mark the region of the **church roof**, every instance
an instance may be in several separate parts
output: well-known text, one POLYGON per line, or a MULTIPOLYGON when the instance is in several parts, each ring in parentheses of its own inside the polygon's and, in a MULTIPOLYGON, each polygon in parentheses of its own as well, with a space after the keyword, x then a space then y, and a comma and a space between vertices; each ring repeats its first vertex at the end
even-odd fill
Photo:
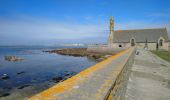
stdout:
POLYGON ((168 36, 166 28, 157 28, 153 29, 144 29, 128 30, 118 30, 114 31, 113 42, 130 42, 130 39, 134 38, 136 42, 146 42, 146 40, 147 38, 147 42, 157 42, 160 37, 162 37, 166 40, 164 41, 168 41, 168 36))

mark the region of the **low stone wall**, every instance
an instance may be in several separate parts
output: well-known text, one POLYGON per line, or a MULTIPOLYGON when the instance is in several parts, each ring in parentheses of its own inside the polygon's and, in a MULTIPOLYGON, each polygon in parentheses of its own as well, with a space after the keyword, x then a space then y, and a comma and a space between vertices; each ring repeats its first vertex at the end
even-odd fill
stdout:
POLYGON ((130 49, 125 50, 118 53, 101 62, 97 63, 96 65, 92 66, 76 75, 62 82, 57 84, 50 88, 28 99, 31 100, 106 100, 117 99, 117 100, 121 99, 123 100, 126 89, 126 83, 128 79, 130 73, 128 69, 132 67, 134 56, 134 48, 130 48, 130 49))
POLYGON ((88 52, 104 52, 109 50, 108 45, 89 45, 87 49, 88 52))
POLYGON ((93 52, 106 53, 116 53, 123 50, 128 49, 126 48, 121 47, 123 48, 116 48, 110 47, 107 45, 90 45, 92 46, 88 46, 87 51, 89 52, 93 52))
POLYGON ((106 97, 106 100, 125 100, 125 96, 127 84, 128 80, 129 80, 130 70, 134 62, 135 50, 133 50, 130 54, 125 63, 123 68, 117 77, 115 82, 112 87, 108 93, 106 97))

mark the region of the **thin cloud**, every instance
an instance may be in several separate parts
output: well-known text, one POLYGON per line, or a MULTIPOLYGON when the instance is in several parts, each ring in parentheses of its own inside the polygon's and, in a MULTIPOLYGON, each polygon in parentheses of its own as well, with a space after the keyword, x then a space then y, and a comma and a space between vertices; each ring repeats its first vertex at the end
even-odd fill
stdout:
POLYGON ((32 18, 24 17, 23 19, 11 20, 6 19, 0 20, 0 30, 1 44, 17 44, 24 43, 22 44, 30 43, 34 44, 39 43, 52 43, 48 41, 53 41, 54 44, 56 40, 58 44, 59 43, 61 42, 57 40, 70 40, 77 39, 79 43, 80 41, 81 43, 80 39, 87 39, 87 43, 88 42, 88 38, 92 38, 101 37, 106 35, 109 34, 105 32, 105 29, 108 28, 105 24, 83 24, 79 23, 63 22, 52 20, 44 19, 32 18))
POLYGON ((5 34, 9 36, 14 35, 18 35, 32 37, 50 38, 54 38, 55 37, 60 39, 63 38, 78 38, 89 37, 93 37, 98 36, 103 34, 99 34, 105 29, 105 25, 101 24, 100 25, 92 24, 74 24, 65 22, 61 22, 42 20, 34 19, 36 20, 22 21, 23 20, 15 21, 1 20, 0 27, 0 35, 5 34))
MULTIPOLYGON (((73 40, 78 43, 79 42, 86 43, 90 42, 97 43, 97 39, 99 39, 101 44, 101 41, 106 42, 108 34, 109 34, 109 21, 104 21, 99 24, 100 23, 84 24, 79 23, 63 22, 53 20, 43 19, 34 18, 24 17, 24 21, 23 19, 15 20, 1 19, 0 22, 0 30, 1 44, 16 44, 23 43, 25 44, 30 43, 34 44, 39 43, 39 44, 44 43, 62 43, 62 41, 69 40, 71 40, 66 42, 74 41, 73 40)), ((136 20, 134 21, 129 21, 121 23, 119 22, 115 22, 115 30, 126 29, 135 29, 150 28, 154 28, 167 27, 167 29, 170 29, 170 24, 168 21, 158 22, 160 23, 149 22, 142 20, 136 20)), ((170 37, 170 33, 169 31, 169 35, 170 37)))

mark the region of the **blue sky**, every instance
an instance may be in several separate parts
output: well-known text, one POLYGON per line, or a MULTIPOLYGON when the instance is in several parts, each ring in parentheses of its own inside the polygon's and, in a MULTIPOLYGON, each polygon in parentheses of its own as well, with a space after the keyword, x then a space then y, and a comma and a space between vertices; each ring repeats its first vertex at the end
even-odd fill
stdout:
POLYGON ((0 0, 0 45, 42 45, 40 44, 49 45, 64 43, 106 43, 109 30, 109 20, 110 16, 114 16, 115 22, 115 29, 129 29, 150 28, 167 27, 168 31, 170 30, 170 0, 0 0))

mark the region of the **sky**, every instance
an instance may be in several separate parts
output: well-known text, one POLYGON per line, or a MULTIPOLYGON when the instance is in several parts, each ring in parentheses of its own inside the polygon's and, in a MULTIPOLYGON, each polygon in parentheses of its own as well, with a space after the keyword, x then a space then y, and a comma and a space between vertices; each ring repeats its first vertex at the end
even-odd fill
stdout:
POLYGON ((114 30, 126 29, 130 29, 153 28, 159 28, 166 27, 168 31, 169 37, 170 35, 170 0, 0 0, 0 45, 54 45, 58 44, 81 43, 91 44, 96 43, 107 43, 107 38, 109 34, 109 20, 110 16, 114 16, 115 24, 114 30))

